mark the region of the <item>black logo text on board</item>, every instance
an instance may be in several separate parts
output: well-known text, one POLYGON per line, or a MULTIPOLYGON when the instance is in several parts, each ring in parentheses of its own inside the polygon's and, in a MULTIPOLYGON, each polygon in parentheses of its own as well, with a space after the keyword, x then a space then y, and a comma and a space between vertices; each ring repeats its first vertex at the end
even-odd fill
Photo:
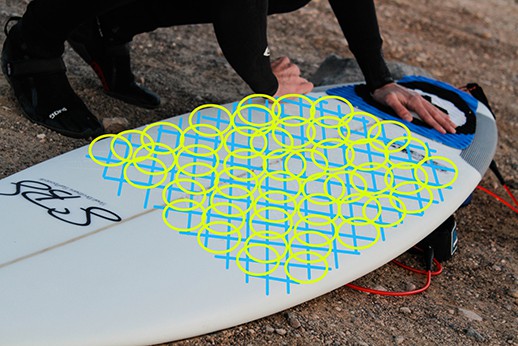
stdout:
POLYGON ((88 207, 81 206, 75 207, 71 205, 77 205, 76 201, 82 197, 65 190, 56 189, 49 185, 42 182, 26 180, 12 183, 15 187, 14 192, 10 193, 0 192, 0 196, 20 196, 33 204, 46 210, 49 215, 57 219, 67 223, 79 226, 89 226, 94 218, 99 218, 114 222, 118 222, 122 220, 117 214, 104 208, 92 206, 88 207))

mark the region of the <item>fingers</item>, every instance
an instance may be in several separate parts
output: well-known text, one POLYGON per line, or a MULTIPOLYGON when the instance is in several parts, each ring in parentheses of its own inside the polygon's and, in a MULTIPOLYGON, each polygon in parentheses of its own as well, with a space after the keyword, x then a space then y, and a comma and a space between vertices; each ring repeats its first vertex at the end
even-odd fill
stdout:
POLYGON ((427 101, 425 99, 425 104, 428 109, 428 111, 431 115, 437 122, 440 126, 441 125, 447 132, 454 133, 457 131, 455 129, 457 126, 451 119, 448 115, 444 113, 427 101))
POLYGON ((299 67, 291 62, 288 57, 282 57, 275 60, 271 63, 272 67, 272 70, 278 81, 279 86, 275 96, 281 96, 287 94, 305 94, 310 92, 314 87, 312 83, 300 76, 301 72, 299 67))
POLYGON ((271 62, 272 68, 275 68, 281 65, 285 65, 289 63, 290 63, 290 61, 288 57, 284 56, 282 57, 280 57, 271 62))
POLYGON ((374 91, 373 98, 380 103, 389 106, 395 111, 398 116, 407 121, 412 121, 413 118, 410 112, 415 112, 423 121, 438 131, 443 134, 448 133, 456 133, 455 129, 456 125, 452 122, 449 116, 441 111, 436 107, 426 100, 418 93, 400 86, 394 83, 390 83, 374 91))
POLYGON ((289 58, 287 57, 281 57, 272 62, 272 69, 275 75, 300 76, 301 72, 299 67, 291 62, 289 58))
POLYGON ((299 76, 291 75, 281 75, 277 77, 279 86, 277 91, 275 95, 276 97, 288 94, 305 94, 311 92, 314 86, 311 82, 299 76))
POLYGON ((303 81, 299 86, 299 91, 298 93, 302 94, 306 94, 312 91, 314 87, 314 84, 305 79, 303 79, 303 81))
POLYGON ((404 105, 403 105, 395 94, 388 94, 386 97, 385 103, 395 111, 398 116, 404 120, 411 122, 413 118, 411 114, 404 105))
POLYGON ((441 111, 419 95, 420 94, 415 93, 408 101, 407 107, 417 113, 422 120, 436 130, 443 134, 448 133, 456 133, 455 129, 456 125, 450 120, 449 116, 441 111))

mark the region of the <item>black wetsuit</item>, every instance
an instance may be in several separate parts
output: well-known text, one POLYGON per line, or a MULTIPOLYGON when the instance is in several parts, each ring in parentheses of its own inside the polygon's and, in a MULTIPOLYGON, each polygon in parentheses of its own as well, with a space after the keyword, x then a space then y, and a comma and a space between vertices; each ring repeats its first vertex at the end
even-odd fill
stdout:
MULTIPOLYGON (((291 12, 304 6, 312 0, 191 0, 179 2, 172 0, 34 0, 29 4, 24 16, 24 36, 47 51, 49 55, 60 55, 63 50, 63 44, 69 34, 81 24, 95 17, 99 17, 104 33, 116 41, 127 42, 140 33, 152 31, 158 28, 187 24, 212 23, 220 46, 225 56, 233 68, 255 92, 273 95, 279 86, 271 70, 270 59, 265 52, 267 48, 267 14, 291 12)), ((379 31, 373 0, 329 0, 347 41, 361 68, 370 89, 374 90, 392 80, 383 58, 381 50, 382 42, 379 31)))

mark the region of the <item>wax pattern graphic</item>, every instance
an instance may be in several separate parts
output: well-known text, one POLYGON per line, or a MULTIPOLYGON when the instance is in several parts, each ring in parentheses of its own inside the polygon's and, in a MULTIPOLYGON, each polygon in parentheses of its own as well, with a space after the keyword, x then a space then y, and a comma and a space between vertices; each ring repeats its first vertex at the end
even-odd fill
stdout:
POLYGON ((296 285, 316 283, 324 279, 329 271, 339 269, 348 256, 360 256, 363 251, 388 238, 407 217, 421 217, 426 209, 443 201, 443 189, 449 189, 457 177, 457 167, 450 159, 436 155, 426 142, 412 135, 408 128, 396 120, 383 120, 355 108, 340 96, 327 95, 317 99, 302 95, 288 95, 277 99, 266 95, 251 95, 227 107, 211 104, 198 107, 187 118, 182 117, 176 122, 158 122, 139 130, 128 130, 115 135, 103 135, 94 140, 89 147, 89 157, 98 164, 104 166, 103 178, 113 182, 120 196, 128 188, 145 190, 143 209, 154 208, 161 210, 163 222, 171 230, 195 239, 201 248, 226 264, 226 268, 237 267, 243 272, 246 280, 264 280, 266 295, 274 289, 283 289, 289 294, 296 285))

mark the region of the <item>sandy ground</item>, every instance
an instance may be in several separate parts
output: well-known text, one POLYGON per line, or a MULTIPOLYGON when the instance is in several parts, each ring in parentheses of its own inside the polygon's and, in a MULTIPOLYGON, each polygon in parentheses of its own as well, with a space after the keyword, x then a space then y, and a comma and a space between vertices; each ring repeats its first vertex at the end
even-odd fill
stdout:
MULTIPOLYGON (((345 287, 284 312, 224 331, 178 342, 174 345, 391 345, 518 345, 517 235, 517 215, 477 190, 472 204, 456 213, 459 224, 459 251, 445 265, 444 273, 433 279, 431 287, 424 294, 403 298, 391 298, 360 293, 345 287)), ((384 38, 386 58, 424 68, 438 78, 458 86, 474 81, 482 85, 488 95, 497 117, 500 139, 495 159, 515 193, 518 186, 518 103, 518 2, 514 0, 451 0, 447 2, 422 0, 377 0, 379 18, 384 38)), ((189 111, 201 103, 226 103, 240 98, 251 92, 229 66, 219 50, 210 25, 198 25, 164 29, 139 36, 134 43, 134 69, 139 79, 161 95, 163 103, 159 109, 151 111, 134 108, 104 95, 93 72, 69 48, 65 55, 69 76, 74 87, 95 114, 102 118, 123 117, 130 128, 189 111)), ((327 2, 314 0, 309 6, 295 13, 273 17, 269 21, 270 46, 274 57, 286 54, 299 64, 305 76, 310 77, 329 53, 350 58, 350 53, 327 2)), ((32 124, 22 116, 5 79, 0 78, 0 178, 85 144, 86 141, 67 138, 32 124)), ((421 278, 387 265, 359 280, 362 285, 400 290, 422 285, 421 278)), ((2 24, 9 15, 22 13, 27 1, 8 0, 0 5, 2 24)), ((480 184, 503 194, 496 180, 489 172, 480 184)))

